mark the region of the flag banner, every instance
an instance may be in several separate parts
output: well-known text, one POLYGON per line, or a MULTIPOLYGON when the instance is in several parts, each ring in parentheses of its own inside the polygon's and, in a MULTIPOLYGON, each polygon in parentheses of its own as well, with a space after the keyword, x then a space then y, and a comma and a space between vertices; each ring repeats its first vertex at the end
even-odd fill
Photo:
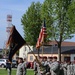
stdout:
POLYGON ((9 45, 9 54, 8 58, 10 62, 12 62, 12 58, 17 51, 25 44, 26 44, 26 41, 24 40, 16 29, 15 26, 12 26, 9 38, 7 42, 7 45, 9 45))
POLYGON ((45 19, 41 29, 38 40, 36 46, 36 48, 40 48, 40 47, 43 43, 45 38, 47 37, 47 33, 46 28, 45 19))

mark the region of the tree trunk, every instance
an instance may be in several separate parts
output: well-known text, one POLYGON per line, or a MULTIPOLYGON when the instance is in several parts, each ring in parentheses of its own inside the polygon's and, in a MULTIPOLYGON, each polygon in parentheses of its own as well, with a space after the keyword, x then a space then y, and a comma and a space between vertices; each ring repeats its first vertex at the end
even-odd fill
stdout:
POLYGON ((58 43, 58 61, 61 62, 61 43, 58 43))

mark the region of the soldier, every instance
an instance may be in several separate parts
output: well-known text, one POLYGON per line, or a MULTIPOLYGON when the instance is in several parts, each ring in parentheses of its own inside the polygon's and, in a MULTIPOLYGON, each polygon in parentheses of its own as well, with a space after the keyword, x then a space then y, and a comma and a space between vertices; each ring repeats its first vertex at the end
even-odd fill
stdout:
POLYGON ((64 75, 67 75, 67 61, 64 61, 62 64, 63 72, 64 70, 64 75))
POLYGON ((37 75, 37 63, 36 59, 34 59, 33 66, 34 71, 34 75, 37 75))
POLYGON ((41 64, 37 63, 36 62, 37 68, 37 75, 41 75, 42 70, 43 70, 42 66, 43 62, 43 58, 41 57, 39 57, 39 62, 41 62, 41 64))
POLYGON ((18 61, 18 65, 16 75, 23 75, 23 65, 22 67, 23 63, 23 58, 19 58, 18 61))
POLYGON ((43 72, 44 75, 47 73, 48 65, 47 57, 43 57, 43 64, 42 65, 44 69, 43 72))
POLYGON ((8 59, 6 62, 6 70, 8 70, 8 75, 11 75, 11 64, 8 59))
POLYGON ((73 63, 74 73, 74 75, 75 75, 75 60, 73 63))
POLYGON ((72 63, 70 62, 68 62, 67 69, 67 75, 74 75, 74 67, 72 63))
POLYGON ((52 57, 48 57, 48 58, 47 62, 48 60, 47 65, 47 70, 46 75, 50 75, 51 74, 50 69, 51 63, 52 65, 52 60, 53 58, 52 57))
POLYGON ((50 67, 51 75, 59 75, 60 71, 60 65, 57 60, 57 57, 53 57, 53 61, 50 67))
POLYGON ((24 61, 22 65, 23 67, 23 75, 26 75, 27 69, 27 62, 25 57, 24 60, 24 61))

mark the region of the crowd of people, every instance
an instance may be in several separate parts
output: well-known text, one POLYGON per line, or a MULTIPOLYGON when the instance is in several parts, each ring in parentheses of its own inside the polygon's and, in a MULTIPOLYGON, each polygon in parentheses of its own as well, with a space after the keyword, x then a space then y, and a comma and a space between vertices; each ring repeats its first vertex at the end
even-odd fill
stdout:
MULTIPOLYGON (((38 61, 36 58, 33 62, 33 65, 34 75, 75 75, 75 64, 74 63, 69 61, 61 62, 61 63, 57 61, 57 57, 47 57, 49 58, 45 57, 39 57, 38 61)), ((17 66, 18 64, 17 68, 16 75, 27 75, 27 63, 26 58, 22 59, 24 58, 18 58, 18 60, 17 64, 18 62, 17 66)), ((6 66, 6 69, 8 69, 8 75, 11 75, 11 69, 10 65, 11 67, 10 63, 7 63, 8 66, 6 66)), ((9 62, 8 60, 7 62, 9 62)))
POLYGON ((61 63, 57 61, 57 57, 47 57, 49 58, 45 57, 41 58, 43 57, 39 57, 39 62, 40 60, 41 64, 38 64, 38 62, 35 58, 34 63, 34 75, 75 75, 75 64, 74 63, 69 61, 61 62, 61 63))

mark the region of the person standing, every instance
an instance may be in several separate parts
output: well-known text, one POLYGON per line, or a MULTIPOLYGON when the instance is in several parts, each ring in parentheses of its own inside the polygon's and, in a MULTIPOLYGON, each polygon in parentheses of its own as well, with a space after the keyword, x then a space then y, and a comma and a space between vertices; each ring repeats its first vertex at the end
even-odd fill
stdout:
POLYGON ((16 75, 23 75, 23 58, 19 58, 18 61, 18 65, 16 75))
POLYGON ((23 75, 26 75, 27 69, 27 62, 25 57, 24 60, 24 61, 22 65, 23 67, 23 75))
POLYGON ((11 64, 8 59, 6 62, 6 70, 8 71, 8 75, 11 75, 11 64))
POLYGON ((47 62, 47 71, 46 75, 51 75, 50 69, 50 65, 51 67, 53 57, 48 57, 47 62))
POLYGON ((67 67, 67 75, 74 75, 74 68, 73 64, 69 61, 67 67))
POLYGON ((67 61, 64 61, 62 64, 63 72, 64 70, 64 75, 67 75, 67 61))
POLYGON ((51 75, 59 75, 60 71, 60 65, 58 61, 57 62, 57 57, 53 57, 53 61, 50 67, 50 69, 51 75))
POLYGON ((37 75, 37 71, 38 73, 37 68, 37 63, 36 59, 34 59, 33 66, 34 71, 34 75, 37 75))

